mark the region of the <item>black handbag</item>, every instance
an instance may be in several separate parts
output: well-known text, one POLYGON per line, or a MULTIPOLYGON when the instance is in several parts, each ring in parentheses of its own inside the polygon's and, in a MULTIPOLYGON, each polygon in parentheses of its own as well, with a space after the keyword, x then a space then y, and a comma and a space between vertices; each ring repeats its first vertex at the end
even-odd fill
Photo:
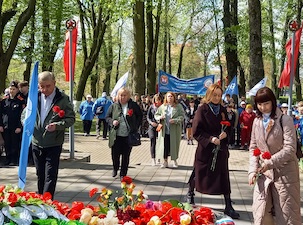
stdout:
POLYGON ((130 128, 125 117, 123 113, 122 114, 123 118, 126 124, 127 128, 129 132, 128 139, 128 143, 130 147, 137 146, 141 145, 141 137, 139 133, 137 132, 130 132, 130 128))
POLYGON ((137 146, 141 145, 141 137, 139 133, 137 132, 133 133, 129 133, 128 138, 129 147, 130 146, 137 146))

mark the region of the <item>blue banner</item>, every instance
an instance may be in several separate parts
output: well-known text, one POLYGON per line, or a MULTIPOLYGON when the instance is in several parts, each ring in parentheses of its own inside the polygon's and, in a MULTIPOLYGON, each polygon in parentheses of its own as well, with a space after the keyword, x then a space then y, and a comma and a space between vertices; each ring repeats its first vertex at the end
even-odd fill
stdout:
POLYGON ((211 75, 199 78, 190 79, 188 80, 180 79, 165 72, 160 70, 159 73, 159 82, 158 80, 159 88, 159 92, 167 92, 169 91, 177 93, 182 93, 196 95, 205 95, 207 89, 210 85, 214 83, 214 75, 211 75))
POLYGON ((233 95, 237 95, 237 96, 239 95, 238 86, 237 80, 237 76, 234 76, 234 77, 226 89, 222 97, 222 99, 225 99, 226 94, 229 94, 231 98, 233 95))
POLYGON ((32 136, 34 129, 34 125, 36 120, 36 116, 38 99, 38 68, 39 62, 36 62, 32 73, 27 104, 26 109, 25 107, 26 113, 25 118, 23 124, 23 130, 21 147, 18 176, 19 177, 18 186, 22 189, 24 189, 26 182, 26 173, 27 169, 28 157, 29 147, 31 142, 32 136))

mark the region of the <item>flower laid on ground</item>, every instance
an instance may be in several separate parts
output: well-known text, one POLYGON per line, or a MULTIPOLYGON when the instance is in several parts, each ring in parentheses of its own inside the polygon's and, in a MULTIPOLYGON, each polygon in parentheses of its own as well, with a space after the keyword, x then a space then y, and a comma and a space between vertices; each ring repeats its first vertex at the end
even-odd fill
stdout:
POLYGON ((121 180, 121 191, 114 192, 105 188, 101 189, 99 194, 99 188, 94 188, 89 192, 89 196, 92 197, 98 193, 97 199, 99 203, 99 207, 84 207, 82 206, 80 218, 80 222, 87 224, 106 225, 122 224, 127 225, 141 225, 145 224, 150 225, 173 224, 179 224, 184 225, 195 224, 199 225, 214 224, 215 216, 211 209, 204 207, 199 208, 195 210, 188 204, 183 204, 175 200, 154 202, 148 199, 148 196, 145 195, 142 190, 139 190, 136 195, 133 194, 135 185, 130 177, 126 176, 121 180), (118 195, 112 200, 111 198, 114 194, 118 195))
MULTIPOLYGON (((221 150, 221 146, 220 145, 216 145, 214 149, 213 148, 212 152, 214 155, 212 160, 211 169, 210 167, 211 171, 214 171, 216 166, 217 155, 220 150, 221 150)), ((225 120, 223 120, 220 122, 221 126, 221 133, 225 131, 227 127, 231 126, 230 122, 225 120)))
POLYGON ((24 225, 37 224, 50 224, 54 225, 58 224, 62 225, 67 224, 77 224, 79 225, 84 224, 77 221, 71 221, 65 216, 68 212, 69 208, 66 204, 51 200, 51 194, 47 193, 40 195, 33 192, 25 192, 20 188, 9 185, 3 186, 3 184, 0 188, 0 224, 20 224, 24 225))

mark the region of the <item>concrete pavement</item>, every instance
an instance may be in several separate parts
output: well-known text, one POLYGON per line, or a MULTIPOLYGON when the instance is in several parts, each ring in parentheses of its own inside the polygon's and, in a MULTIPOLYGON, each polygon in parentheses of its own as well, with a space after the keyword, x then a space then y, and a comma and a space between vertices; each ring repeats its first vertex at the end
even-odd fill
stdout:
MULTIPOLYGON (((95 205, 97 205, 96 199, 90 199, 88 195, 90 189, 96 187, 101 188, 106 187, 113 190, 120 190, 120 181, 119 176, 113 179, 111 175, 112 171, 111 151, 108 145, 108 140, 97 139, 93 136, 84 137, 80 135, 75 135, 75 159, 70 159, 68 139, 64 145, 65 150, 62 157, 56 191, 55 199, 64 202, 71 203, 74 201, 81 201, 95 205), (90 162, 86 161, 90 158, 90 162)), ((148 195, 150 199, 156 201, 160 200, 173 199, 184 201, 184 197, 187 192, 187 182, 191 173, 197 142, 192 145, 188 145, 186 140, 181 141, 179 161, 178 161, 179 167, 162 169, 158 166, 152 167, 149 149, 150 141, 146 138, 142 138, 142 146, 134 147, 131 154, 129 171, 128 175, 133 178, 136 185, 135 193, 139 190, 143 190, 148 195)), ((248 151, 244 150, 230 150, 230 158, 229 163, 232 192, 231 197, 234 202, 234 207, 240 214, 240 219, 234 222, 239 225, 253 224, 251 203, 252 205, 252 188, 248 184, 247 174, 248 162, 248 151)), ((222 212, 224 209, 224 200, 223 196, 218 196, 204 195, 196 193, 195 200, 197 205, 202 205, 211 208, 217 212, 222 212)), ((13 184, 17 185, 18 179, 18 167, 6 167, 2 166, 0 172, 0 184, 13 184)), ((37 191, 35 167, 28 167, 27 172, 27 178, 26 191, 37 191)), ((303 172, 301 172, 301 194, 303 190, 303 172)), ((301 197, 301 207, 303 202, 301 197)))

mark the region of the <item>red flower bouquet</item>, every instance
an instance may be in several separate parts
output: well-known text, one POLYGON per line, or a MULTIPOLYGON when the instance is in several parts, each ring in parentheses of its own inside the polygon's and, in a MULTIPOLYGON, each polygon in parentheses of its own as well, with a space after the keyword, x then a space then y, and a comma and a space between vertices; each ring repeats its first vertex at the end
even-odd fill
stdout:
MULTIPOLYGON (((212 152, 213 154, 214 152, 214 155, 212 160, 211 169, 210 167, 211 171, 214 171, 216 166, 217 155, 220 150, 221 150, 221 146, 220 145, 216 145, 212 152)), ((227 127, 231 126, 230 122, 225 120, 223 120, 220 122, 221 126, 221 133, 225 131, 227 127)))
MULTIPOLYGON (((257 148, 253 150, 253 156, 257 157, 258 160, 260 165, 262 164, 263 160, 267 160, 271 159, 271 153, 268 151, 262 153, 262 151, 258 148, 257 148)), ((263 173, 258 172, 257 171, 254 187, 256 183, 257 183, 258 179, 262 174, 263 173)))
MULTIPOLYGON (((53 115, 49 122, 49 124, 53 122, 57 121, 63 118, 64 118, 65 114, 65 111, 61 109, 60 108, 59 106, 55 105, 54 107, 53 105, 52 112, 53 110, 53 115)), ((46 129, 43 134, 43 138, 44 137, 47 131, 46 129)))

